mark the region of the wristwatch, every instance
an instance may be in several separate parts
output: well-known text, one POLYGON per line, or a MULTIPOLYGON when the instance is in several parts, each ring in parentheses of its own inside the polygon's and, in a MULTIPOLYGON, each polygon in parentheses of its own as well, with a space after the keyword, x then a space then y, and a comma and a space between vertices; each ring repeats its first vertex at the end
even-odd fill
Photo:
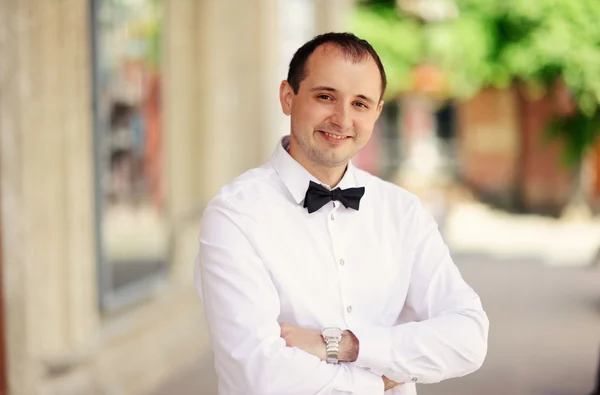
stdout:
POLYGON ((343 331, 339 328, 332 327, 328 327, 323 330, 321 334, 327 346, 326 347, 327 363, 335 364, 339 363, 339 344, 341 340, 343 331))

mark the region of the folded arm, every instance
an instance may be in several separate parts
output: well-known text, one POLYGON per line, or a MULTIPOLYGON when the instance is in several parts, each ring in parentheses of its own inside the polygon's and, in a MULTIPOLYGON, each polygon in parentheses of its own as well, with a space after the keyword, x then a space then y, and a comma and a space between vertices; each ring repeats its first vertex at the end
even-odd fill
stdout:
POLYGON ((449 378, 463 376, 476 370, 481 366, 487 352, 487 340, 489 323, 478 296, 462 278, 450 255, 433 219, 420 205, 412 227, 415 231, 413 266, 408 296, 401 317, 403 321, 413 321, 393 327, 373 327, 351 328, 359 341, 359 354, 355 364, 399 382, 435 383, 449 378))
POLYGON ((225 201, 217 200, 212 202, 204 213, 200 233, 200 250, 196 264, 196 285, 204 303, 206 319, 213 348, 216 368, 221 382, 225 382, 230 390, 229 394, 259 395, 317 394, 321 395, 354 394, 383 394, 383 381, 380 377, 359 367, 346 364, 331 365, 298 348, 286 346, 285 340, 281 338, 281 328, 277 321, 280 311, 279 297, 268 272, 249 238, 248 224, 242 215, 225 201))

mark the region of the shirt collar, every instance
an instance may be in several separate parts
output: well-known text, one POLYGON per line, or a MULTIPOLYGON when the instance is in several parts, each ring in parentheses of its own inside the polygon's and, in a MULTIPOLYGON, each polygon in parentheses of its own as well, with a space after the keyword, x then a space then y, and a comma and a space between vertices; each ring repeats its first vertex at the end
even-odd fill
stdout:
MULTIPOLYGON (((270 161, 273 167, 284 183, 292 195, 297 204, 303 203, 310 181, 320 184, 329 189, 330 187, 322 183, 311 174, 288 153, 290 142, 290 136, 286 135, 278 142, 275 150, 271 157, 270 161)), ((341 181, 335 186, 344 189, 356 186, 356 179, 353 165, 350 161, 341 181)))

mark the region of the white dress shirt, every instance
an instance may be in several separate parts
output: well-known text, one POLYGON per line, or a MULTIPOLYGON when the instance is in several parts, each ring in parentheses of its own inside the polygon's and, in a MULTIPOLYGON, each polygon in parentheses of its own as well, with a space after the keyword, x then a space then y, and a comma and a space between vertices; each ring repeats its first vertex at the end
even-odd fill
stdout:
POLYGON ((407 383, 385 393, 400 395, 416 394, 415 383, 434 383, 473 372, 481 366, 487 351, 488 320, 477 294, 466 284, 452 260, 435 222, 416 197, 403 189, 369 174, 350 164, 338 186, 342 188, 365 186, 365 193, 357 211, 332 201, 310 215, 302 205, 310 181, 319 182, 288 154, 289 136, 285 136, 278 144, 270 160, 261 167, 250 170, 222 189, 206 208, 200 227, 200 248, 195 271, 196 285, 204 304, 221 395, 336 395, 345 394, 374 395, 383 394, 383 375, 394 381, 407 383), (358 360, 352 363, 329 364, 299 349, 287 347, 280 335, 280 323, 285 322, 320 331, 325 327, 332 326, 352 331, 360 342, 358 360))

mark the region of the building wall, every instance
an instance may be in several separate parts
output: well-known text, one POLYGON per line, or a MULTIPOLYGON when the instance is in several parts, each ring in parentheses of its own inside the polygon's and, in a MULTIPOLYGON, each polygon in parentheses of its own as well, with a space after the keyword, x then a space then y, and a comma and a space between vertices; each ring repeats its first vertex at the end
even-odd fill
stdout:
POLYGON ((487 89, 458 107, 459 133, 458 146, 459 151, 458 160, 459 173, 468 186, 502 206, 507 207, 515 205, 517 198, 519 178, 519 162, 521 153, 517 98, 513 90, 505 90, 487 89))
MULTIPOLYGON (((180 0, 166 2, 164 113, 166 180, 172 251, 169 274, 150 297, 111 314, 99 312, 94 214, 91 36, 88 0, 39 1, 35 0, 0 0, 0 178, 5 312, 8 372, 11 395, 142 394, 209 351, 200 303, 192 285, 192 264, 197 249, 196 236, 201 210, 220 187, 245 170, 267 159, 287 124, 280 114, 277 92, 281 80, 282 44, 277 33, 280 28, 280 0, 180 0)), ((342 14, 351 9, 351 0, 315 0, 314 31, 340 30, 345 22, 342 14)))
POLYGON ((600 143, 597 143, 595 147, 592 149, 587 158, 587 174, 589 177, 588 181, 590 183, 586 185, 587 199, 594 213, 600 214, 600 143))
POLYGON ((486 89, 459 107, 459 163, 460 173, 464 181, 485 201, 507 209, 551 215, 559 215, 572 196, 574 175, 560 163, 561 147, 557 141, 550 142, 545 137, 546 130, 553 115, 554 105, 550 97, 530 98, 518 86, 506 90, 486 89))
POLYGON ((545 135, 552 119, 555 115, 555 104, 550 96, 546 96, 539 98, 528 98, 523 92, 519 95, 520 125, 522 136, 522 148, 523 152, 521 168, 522 173, 521 180, 521 191, 523 210, 530 212, 537 212, 550 215, 559 216, 573 194, 574 190, 575 173, 567 168, 561 161, 562 147, 559 141, 549 141, 545 135))

